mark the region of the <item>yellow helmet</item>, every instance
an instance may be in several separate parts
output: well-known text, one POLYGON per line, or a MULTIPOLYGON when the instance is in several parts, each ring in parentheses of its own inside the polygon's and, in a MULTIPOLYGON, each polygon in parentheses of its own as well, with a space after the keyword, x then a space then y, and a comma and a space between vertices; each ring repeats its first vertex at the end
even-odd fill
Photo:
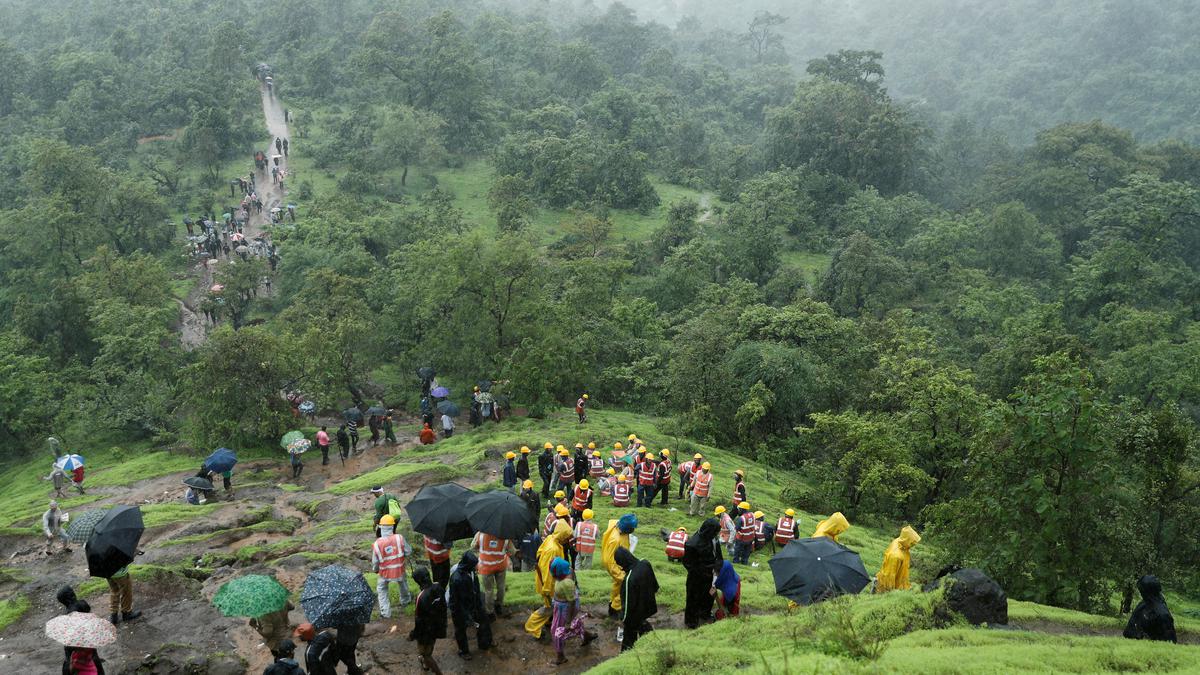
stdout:
POLYGON ((514 452, 510 451, 505 454, 505 458, 510 460, 516 458, 516 454, 514 452))
POLYGON ((718 505, 714 510, 714 515, 720 515, 726 512, 726 508, 722 505, 718 505))
POLYGON ((650 451, 646 451, 645 453, 645 457, 652 460, 656 459, 656 455, 654 452, 650 451))
POLYGON ((750 510, 751 506, 748 502, 741 502, 738 506, 738 508, 743 510, 748 511, 750 510))
POLYGON ((589 482, 587 479, 583 479, 579 481, 579 488, 585 490, 589 489, 589 482))
POLYGON ((627 439, 629 441, 633 441, 637 440, 637 438, 636 434, 630 434, 627 439))
POLYGON ((543 447, 545 449, 553 449, 554 447, 553 443, 549 442, 546 442, 543 447))
POLYGON ((623 473, 617 476, 617 481, 620 482, 625 482, 627 479, 626 475, 623 473))
POLYGON ((524 481, 522 485, 523 489, 532 489, 533 487, 533 483, 532 481, 528 479, 524 481))
POLYGON ((392 526, 396 524, 395 518, 389 514, 385 514, 379 519, 379 525, 392 526))
POLYGON ((523 454, 528 454, 532 451, 531 450, 528 446, 522 446, 519 451, 523 454))
POLYGON ((670 450, 665 448, 660 451, 660 454, 664 457, 668 457, 670 454, 670 450))
POLYGON ((763 518, 765 514, 761 511, 755 511, 753 515, 757 519, 763 518))
POLYGON ((560 446, 558 453, 561 456, 569 456, 570 452, 565 448, 560 446))
POLYGON ((607 475, 615 475, 615 469, 614 469, 610 467, 606 470, 607 475))
POLYGON ((591 453, 593 457, 601 457, 601 453, 597 450, 593 450, 593 452, 591 453))
POLYGON ((556 516, 561 517, 566 517, 569 513, 569 512, 566 506, 562 504, 557 504, 555 507, 555 512, 556 516))
POLYGON ((592 509, 584 509, 581 515, 584 520, 590 520, 594 518, 594 513, 592 509))
POLYGON ((557 490, 554 495, 554 498, 559 499, 564 499, 566 495, 564 491, 562 490, 557 490))
POLYGON ((785 515, 786 515, 790 517, 794 517, 795 513, 794 509, 789 508, 785 510, 785 515))
POLYGON ((585 393, 585 394, 581 395, 584 400, 588 400, 589 399, 589 395, 585 393))
POLYGON ((615 450, 622 450, 623 448, 623 444, 619 442, 615 442, 613 446, 615 450))
POLYGON ((581 442, 577 442, 574 447, 577 449, 582 449, 585 447, 584 446, 581 442))
POLYGON ((587 449, 595 450, 597 447, 595 442, 593 441, 594 442, 589 442, 587 446, 589 448, 587 449))
POLYGON ((699 460, 703 459, 703 455, 700 453, 695 453, 693 457, 694 460, 699 460))
POLYGON ((739 469, 734 471, 734 474, 744 479, 745 477, 745 471, 741 469, 739 469))
POLYGON ((687 532, 687 528, 682 526, 676 528, 676 531, 681 531, 685 533, 687 532))
POLYGON ((711 470, 711 464, 708 462, 703 462, 701 466, 702 470, 711 470))
POLYGON ((556 450, 561 453, 566 451, 566 447, 565 446, 561 444, 557 446, 556 450))

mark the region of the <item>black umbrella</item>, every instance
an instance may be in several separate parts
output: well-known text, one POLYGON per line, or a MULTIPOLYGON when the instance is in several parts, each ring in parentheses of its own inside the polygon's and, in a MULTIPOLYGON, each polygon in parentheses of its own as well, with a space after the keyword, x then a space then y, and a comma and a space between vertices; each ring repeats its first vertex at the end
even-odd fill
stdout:
POLYGON ((369 416, 382 416, 387 414, 386 408, 379 406, 372 406, 365 412, 369 416))
POLYGON ((868 585, 870 580, 859 554, 826 537, 817 537, 793 540, 769 561, 776 587, 776 593, 803 605, 821 601, 841 594, 856 594, 868 585))
POLYGON ((475 534, 468 520, 465 509, 469 498, 476 494, 455 482, 423 486, 411 501, 404 508, 411 522, 413 530, 443 542, 470 538, 475 534))
POLYGON ((144 529, 142 514, 138 506, 116 506, 108 511, 104 518, 97 523, 91 536, 85 545, 85 553, 90 574, 95 577, 108 578, 133 561, 137 551, 137 547, 144 529))
POLYGON ((476 385, 481 392, 490 392, 493 385, 492 381, 488 380, 479 380, 476 385))
POLYGON ((431 367, 419 367, 416 372, 419 378, 423 381, 431 381, 435 377, 436 373, 435 369, 431 367))
POLYGON ((457 405, 450 401, 441 401, 437 404, 437 408, 440 413, 453 417, 456 417, 461 413, 457 405))
POLYGON ((363 418, 363 413, 356 407, 351 407, 342 411, 344 418, 348 421, 353 420, 357 422, 361 422, 363 418))
POLYGON ((206 479, 197 476, 193 476, 183 480, 183 484, 196 489, 203 490, 214 490, 214 486, 212 482, 206 479))
POLYGON ((465 510, 470 526, 477 531, 486 533, 502 539, 517 540, 537 527, 536 519, 522 499, 510 491, 495 490, 470 497, 466 503, 465 510))
POLYGON ((376 595, 367 583, 362 572, 338 565, 330 565, 311 572, 305 582, 300 599, 302 608, 309 621, 317 628, 359 625, 369 623, 376 600, 376 595))

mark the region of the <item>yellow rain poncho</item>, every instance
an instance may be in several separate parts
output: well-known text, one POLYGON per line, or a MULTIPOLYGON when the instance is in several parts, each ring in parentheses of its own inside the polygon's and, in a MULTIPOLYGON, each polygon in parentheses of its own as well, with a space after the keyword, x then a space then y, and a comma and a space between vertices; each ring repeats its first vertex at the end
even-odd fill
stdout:
POLYGON ((623 569, 617 564, 614 558, 616 550, 621 547, 629 548, 630 544, 629 535, 621 533, 618 528, 618 520, 613 519, 608 521, 608 526, 602 538, 602 555, 601 562, 603 567, 610 575, 612 579, 612 586, 610 594, 610 606, 613 610, 620 611, 622 607, 620 592, 625 573, 623 569))
POLYGON ((557 521, 551 536, 544 540, 537 551, 537 564, 535 572, 535 589, 542 598, 544 605, 534 611, 525 624, 525 630, 535 638, 540 638, 544 627, 552 619, 552 602, 555 580, 550 572, 550 565, 555 558, 564 557, 565 547, 573 534, 572 529, 563 518, 557 521))
POLYGON ((841 512, 835 512, 828 518, 820 522, 812 535, 814 538, 823 536, 838 542, 838 537, 850 528, 849 522, 841 512))
POLYGON ((880 571, 877 575, 876 592, 880 593, 895 590, 906 590, 910 588, 909 574, 911 557, 910 549, 921 541, 921 537, 911 526, 905 526, 901 531, 899 537, 893 540, 885 553, 880 571))

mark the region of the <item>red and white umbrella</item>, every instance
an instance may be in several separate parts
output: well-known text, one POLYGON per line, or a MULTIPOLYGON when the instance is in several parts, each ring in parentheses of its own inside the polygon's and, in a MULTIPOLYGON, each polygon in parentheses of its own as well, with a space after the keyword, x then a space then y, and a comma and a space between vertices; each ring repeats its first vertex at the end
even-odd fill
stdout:
POLYGON ((215 284, 211 286, 210 291, 215 293, 220 292, 224 290, 224 285, 220 284, 215 284))
POLYGON ((108 621, 90 613, 74 612, 55 617, 45 624, 45 635, 64 646, 95 649, 114 643, 118 637, 115 626, 108 621))
POLYGON ((232 241, 243 241, 245 238, 242 233, 234 233, 229 236, 232 241))

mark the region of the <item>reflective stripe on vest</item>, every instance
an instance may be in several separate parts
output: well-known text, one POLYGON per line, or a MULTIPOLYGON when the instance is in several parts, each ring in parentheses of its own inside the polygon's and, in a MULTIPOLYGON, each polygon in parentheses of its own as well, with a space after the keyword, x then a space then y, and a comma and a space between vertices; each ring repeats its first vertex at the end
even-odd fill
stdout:
POLYGON ((605 474, 604 462, 602 458, 596 457, 591 457, 589 460, 589 474, 594 477, 599 477, 605 474))
POLYGON ((678 473, 683 476, 691 472, 694 464, 694 460, 689 460, 680 464, 677 469, 678 473))
POLYGON ((774 539, 778 544, 785 545, 791 540, 795 538, 795 522, 794 518, 788 516, 784 516, 779 519, 774 539))
POLYGON ((404 552, 404 538, 397 533, 389 536, 377 539, 373 546, 375 555, 379 562, 378 575, 385 579, 397 579, 403 577, 406 565, 406 558, 404 552))
POLYGON ((598 532, 598 526, 594 521, 583 521, 576 525, 574 533, 576 552, 582 554, 589 554, 594 552, 596 540, 598 532))
POLYGON ((592 495, 592 491, 590 488, 586 490, 582 490, 576 486, 572 502, 573 509, 577 511, 582 511, 588 507, 588 502, 592 495))
POLYGON ((655 465, 650 462, 643 462, 639 465, 638 476, 639 485, 655 485, 655 465))
POLYGON ((688 536, 686 532, 676 530, 669 535, 666 545, 666 553, 669 558, 681 558, 684 554, 684 549, 688 536))
POLYGON ((671 460, 667 459, 661 461, 659 464, 661 472, 660 484, 669 484, 671 479, 671 474, 672 464, 671 460))
POLYGON ((755 521, 752 513, 745 513, 737 518, 737 526, 736 541, 751 542, 755 540, 755 521))
POLYGON ((574 460, 568 456, 560 462, 559 471, 560 479, 565 482, 573 482, 574 476, 574 460))
POLYGON ((755 536, 757 541, 765 541, 766 538, 765 533, 765 521, 755 520, 755 536))
POLYGON ((727 543, 730 541, 731 535, 735 532, 736 528, 731 517, 727 513, 721 514, 721 527, 719 535, 720 542, 727 543))
POLYGON ((694 494, 699 497, 708 497, 710 492, 710 488, 713 477, 712 472, 706 473, 702 472, 694 477, 693 481, 694 485, 694 494))
POLYGON ((476 541, 479 551, 477 572, 482 575, 494 574, 506 570, 508 562, 508 556, 506 551, 507 541, 482 532, 476 535, 476 541))
POLYGON ((448 561, 450 557, 450 547, 427 536, 424 536, 424 546, 426 550, 428 558, 433 562, 439 563, 448 561))
POLYGON ((630 485, 626 482, 618 482, 613 488, 613 500, 614 506, 628 506, 630 499, 630 485))
POLYGON ((544 537, 549 537, 555 528, 557 517, 555 513, 552 511, 546 515, 544 522, 544 537))
POLYGON ((733 491, 733 498, 732 500, 735 506, 747 500, 746 498, 744 484, 739 482, 735 484, 733 491))

